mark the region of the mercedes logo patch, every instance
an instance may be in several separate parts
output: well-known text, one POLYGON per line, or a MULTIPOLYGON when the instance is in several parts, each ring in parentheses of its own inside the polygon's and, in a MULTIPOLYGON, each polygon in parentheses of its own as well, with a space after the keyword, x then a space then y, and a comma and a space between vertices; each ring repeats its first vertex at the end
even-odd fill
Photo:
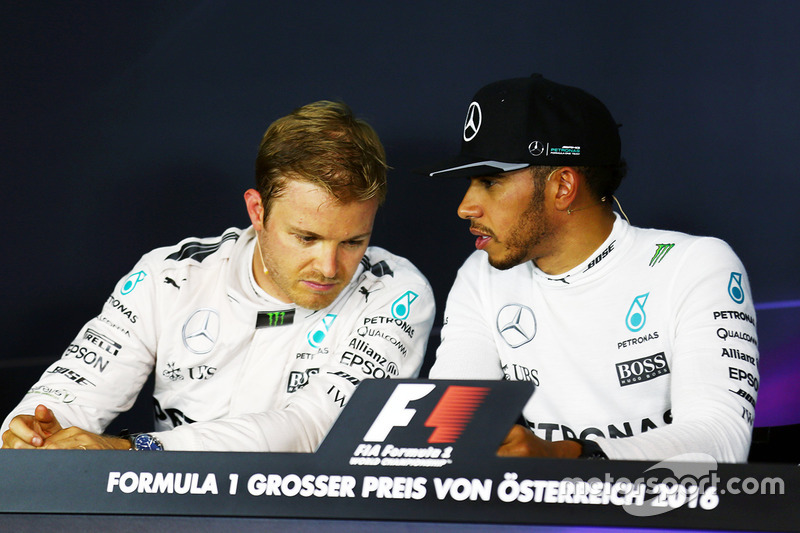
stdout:
POLYGON ((482 114, 480 106, 478 103, 473 101, 469 106, 464 127, 463 137, 464 141, 468 142, 475 138, 481 126, 482 120, 482 114))
POLYGON ((539 156, 543 154, 545 150, 545 144, 539 141, 534 141, 529 144, 528 148, 529 152, 532 156, 539 156))
POLYGON ((537 330, 537 326, 535 316, 533 312, 529 307, 518 304, 508 304, 499 311, 497 317, 497 327, 498 331, 507 344, 513 348, 517 348, 529 342, 535 337, 537 330))
POLYGON ((183 326, 182 332, 183 342, 186 348, 193 353, 201 355, 210 352, 214 346, 218 338, 220 327, 220 320, 217 310, 206 308, 196 310, 187 320, 183 326))

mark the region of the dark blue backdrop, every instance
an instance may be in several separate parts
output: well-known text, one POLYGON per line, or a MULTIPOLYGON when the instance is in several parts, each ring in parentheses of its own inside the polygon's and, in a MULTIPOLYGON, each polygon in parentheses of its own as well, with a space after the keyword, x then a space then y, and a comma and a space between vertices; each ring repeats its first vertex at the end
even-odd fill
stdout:
POLYGON ((795 158, 800 146, 800 59, 800 4, 788 1, 756 2, 521 1, 359 2, 235 2, 183 1, 5 3, 0 9, 0 67, 2 71, 0 170, 2 177, 2 332, 0 410, 5 413, 47 361, 59 356, 83 322, 95 315, 117 279, 147 250, 190 236, 210 236, 247 223, 241 193, 250 186, 256 146, 268 123, 297 106, 319 99, 344 99, 382 135, 392 167, 389 200, 379 215, 374 242, 412 259, 433 282, 441 312, 454 272, 472 248, 472 238, 454 214, 465 184, 457 181, 434 182, 412 174, 411 169, 456 151, 466 106, 475 90, 491 80, 540 72, 552 79, 585 88, 603 100, 622 125, 623 150, 631 170, 618 195, 633 223, 722 237, 732 245, 747 266, 759 312, 763 379, 756 425, 800 421, 797 378, 800 235, 795 213, 800 197, 795 158))

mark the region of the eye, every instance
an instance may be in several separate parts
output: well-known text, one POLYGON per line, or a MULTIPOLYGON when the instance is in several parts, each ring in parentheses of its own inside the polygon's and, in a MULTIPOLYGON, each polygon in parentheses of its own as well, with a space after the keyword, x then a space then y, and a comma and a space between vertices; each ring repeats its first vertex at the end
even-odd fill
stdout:
POLYGON ((295 238, 301 243, 304 244, 311 244, 315 242, 316 238, 312 236, 300 234, 294 234, 295 238))
POLYGON ((342 244, 347 247, 352 248, 357 248, 362 246, 365 241, 362 239, 358 239, 360 240, 352 240, 344 241, 342 244))
POLYGON ((488 177, 484 178, 480 178, 480 182, 482 186, 486 189, 488 189, 498 184, 498 181, 492 178, 488 177))

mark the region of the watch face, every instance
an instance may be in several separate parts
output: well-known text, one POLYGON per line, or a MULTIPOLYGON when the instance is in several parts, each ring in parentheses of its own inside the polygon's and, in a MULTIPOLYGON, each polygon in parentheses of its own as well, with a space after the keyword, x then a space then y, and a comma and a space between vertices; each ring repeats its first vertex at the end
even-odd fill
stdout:
POLYGON ((134 440, 134 445, 135 449, 140 450, 163 450, 163 447, 157 439, 151 435, 147 434, 139 434, 134 440))

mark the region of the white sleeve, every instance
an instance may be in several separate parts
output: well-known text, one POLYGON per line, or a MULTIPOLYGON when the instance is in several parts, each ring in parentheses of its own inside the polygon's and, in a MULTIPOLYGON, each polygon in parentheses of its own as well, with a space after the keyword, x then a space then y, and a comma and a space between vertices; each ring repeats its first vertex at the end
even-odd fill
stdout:
POLYGON ((490 325, 492 320, 484 312, 486 305, 481 302, 480 291, 482 286, 478 264, 481 258, 480 254, 473 254, 459 270, 456 279, 448 297, 444 317, 444 323, 441 334, 441 342, 436 353, 436 360, 429 373, 431 379, 503 379, 504 375, 490 325))
POLYGON ((116 416, 132 407, 154 364, 155 330, 152 321, 154 313, 154 286, 151 273, 143 260, 126 276, 122 279, 104 304, 100 315, 88 322, 58 360, 51 364, 4 421, 1 432, 7 430, 12 417, 22 414, 33 414, 37 405, 43 404, 52 410, 63 428, 74 426, 95 433, 101 433, 116 416))
POLYGON ((673 348, 671 395, 672 423, 666 427, 655 429, 634 437, 614 439, 597 439, 600 446, 611 459, 645 460, 659 460, 689 453, 701 453, 709 455, 719 462, 746 462, 752 434, 752 425, 758 386, 758 354, 754 307, 747 276, 742 264, 727 244, 716 239, 700 239, 684 257, 684 263, 676 272, 672 289, 674 315, 672 336, 673 348))
MULTIPOLYGON (((333 347, 328 363, 320 367, 319 372, 309 377, 307 384, 292 394, 290 400, 279 408, 211 421, 193 423, 155 434, 167 450, 228 451, 313 452, 325 437, 361 380, 375 378, 416 378, 423 360, 435 312, 433 293, 427 281, 421 276, 404 284, 393 283, 390 287, 375 292, 356 314, 346 317, 339 316, 336 320, 346 320, 351 328, 333 347), (369 342, 370 347, 380 354, 380 358, 363 357, 363 363, 355 364, 354 359, 360 353, 350 345, 362 338, 356 332, 366 324, 377 333, 372 335, 369 342), (415 295, 407 317, 401 321, 392 319, 391 306, 410 291, 415 295)), ((364 297, 355 291, 350 298, 359 301, 364 297)))

